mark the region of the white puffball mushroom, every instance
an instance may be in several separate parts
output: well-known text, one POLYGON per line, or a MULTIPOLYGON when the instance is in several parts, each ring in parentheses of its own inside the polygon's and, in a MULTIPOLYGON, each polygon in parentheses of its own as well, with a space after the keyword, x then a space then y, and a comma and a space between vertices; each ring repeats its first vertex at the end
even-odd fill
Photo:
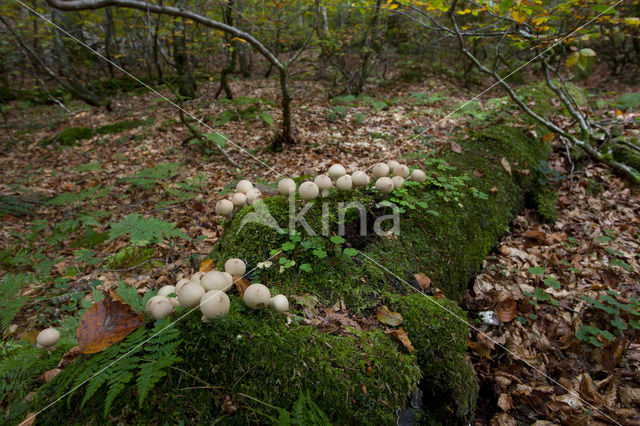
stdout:
POLYGON ((409 178, 410 180, 418 182, 423 183, 426 181, 426 176, 425 172, 419 169, 414 169, 409 178))
POLYGON ((389 193, 393 191, 394 187, 393 180, 392 182, 391 178, 384 176, 386 177, 380 177, 376 182, 375 186, 376 190, 377 190, 384 193, 389 193))
POLYGON ((237 183, 236 188, 236 192, 241 192, 239 193, 247 194, 249 190, 253 189, 253 185, 250 181, 246 180, 241 180, 237 183))
POLYGON ((279 313, 283 313, 289 309, 289 301, 285 295, 280 294, 271 298, 269 304, 269 308, 279 313))
POLYGON ((315 183, 310 181, 306 181, 300 185, 298 191, 302 199, 306 201, 312 200, 318 197, 319 193, 319 188, 315 183))
POLYGON ((386 163, 389 168, 390 173, 394 173, 394 168, 400 164, 396 161, 394 160, 390 160, 386 163))
POLYGON ((202 315, 201 320, 204 323, 210 323, 210 321, 208 320, 206 316, 202 315))
POLYGON ((201 278, 205 273, 206 272, 199 271, 197 272, 191 276, 190 281, 194 281, 198 283, 199 283, 201 278))
POLYGON ((167 297, 161 296, 164 299, 158 299, 154 301, 151 305, 149 311, 151 316, 154 320, 158 320, 166 318, 173 312, 173 306, 171 302, 167 297))
POLYGON ((342 176, 346 175, 346 171, 345 169, 342 165, 338 164, 334 164, 329 168, 328 173, 329 178, 333 181, 335 181, 342 176))
POLYGON ((394 168, 394 172, 393 172, 395 176, 399 176, 405 179, 408 177, 410 172, 408 167, 406 165, 400 164, 394 168))
POLYGON ((230 307, 230 300, 226 293, 219 290, 212 290, 206 292, 201 299, 199 308, 203 315, 209 320, 222 318, 226 316, 230 307))
POLYGON ((396 189, 401 188, 404 183, 404 178, 403 178, 400 176, 395 176, 391 179, 395 190, 396 189))
POLYGON ((336 182, 336 186, 338 190, 344 192, 349 191, 351 190, 353 185, 351 176, 347 174, 345 174, 337 179, 336 182))
POLYGON ((219 271, 209 271, 201 277, 200 284, 205 291, 220 290, 224 290, 228 285, 228 280, 224 273, 219 271))
POLYGON ((179 302, 176 295, 176 297, 171 297, 170 294, 175 294, 177 295, 177 293, 176 287, 169 285, 160 288, 157 294, 158 295, 167 297, 168 299, 171 303, 173 307, 179 306, 179 302))
POLYGON ((156 302, 164 300, 165 301, 169 301, 168 297, 164 295, 156 295, 152 297, 146 302, 145 309, 148 313, 149 311, 150 313, 151 307, 156 302))
POLYGON ((324 191, 329 189, 330 188, 334 186, 330 177, 324 174, 319 174, 321 175, 316 176, 314 180, 315 185, 316 184, 320 191, 324 191))
POLYGON ((238 258, 229 258, 225 263, 225 271, 233 276, 243 276, 246 271, 246 265, 244 261, 238 258))
POLYGON ((188 309, 194 308, 199 304, 201 299, 205 292, 203 288, 199 283, 190 282, 182 286, 178 293, 178 300, 182 306, 188 309))
POLYGON ((234 206, 239 208, 244 207, 247 203, 247 198, 245 194, 240 192, 234 193, 232 199, 232 203, 234 206))
POLYGON ((262 195, 259 189, 255 188, 251 188, 246 194, 246 201, 248 205, 250 205, 254 203, 257 199, 261 198, 262 195))
POLYGON ((243 297, 244 302, 249 308, 254 309, 259 309, 266 308, 269 304, 271 297, 269 289, 265 285, 261 284, 250 284, 245 291, 243 297))
POLYGON ((60 337, 60 333, 56 328, 50 327, 39 332, 36 339, 36 343, 42 348, 51 349, 56 345, 60 337))
POLYGON ((296 190, 296 184, 294 180, 290 178, 282 178, 278 183, 278 191, 283 195, 288 196, 294 194, 296 190))
POLYGON ((233 278, 231 274, 227 272, 223 272, 223 274, 225 277, 227 281, 227 285, 231 286, 233 283, 233 278))
POLYGON ((383 163, 377 163, 372 169, 372 173, 374 177, 378 179, 383 177, 387 177, 389 174, 389 167, 387 164, 383 163))
POLYGON ((365 172, 361 171, 355 171, 351 177, 353 185, 357 187, 365 187, 369 184, 370 180, 368 175, 365 172))
POLYGON ((190 281, 189 279, 185 278, 179 280, 178 281, 175 286, 176 293, 177 295, 177 293, 183 285, 190 281))
POLYGON ((229 218, 231 217, 234 209, 234 206, 232 202, 226 199, 222 199, 217 202, 215 206, 215 210, 216 214, 229 218))

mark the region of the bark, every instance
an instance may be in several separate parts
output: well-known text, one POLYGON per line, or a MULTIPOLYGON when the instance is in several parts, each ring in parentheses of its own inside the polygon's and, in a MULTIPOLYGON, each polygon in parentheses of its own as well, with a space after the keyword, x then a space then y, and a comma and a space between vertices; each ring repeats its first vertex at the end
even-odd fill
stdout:
POLYGON ((110 76, 113 80, 114 76, 113 55, 112 56, 113 48, 114 26, 112 13, 112 9, 108 6, 105 10, 105 42, 105 56, 108 61, 108 67, 110 76))
POLYGON ((178 91, 181 96, 187 99, 193 99, 196 94, 196 84, 192 72, 186 47, 186 39, 184 19, 180 17, 175 19, 175 24, 176 30, 174 34, 174 62, 176 67, 178 91))

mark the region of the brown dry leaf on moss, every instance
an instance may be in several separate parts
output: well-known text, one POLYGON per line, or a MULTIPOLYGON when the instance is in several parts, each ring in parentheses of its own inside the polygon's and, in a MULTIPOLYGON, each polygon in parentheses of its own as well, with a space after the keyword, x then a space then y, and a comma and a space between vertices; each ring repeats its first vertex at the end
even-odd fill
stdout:
POLYGON ((506 294, 501 297, 496 306, 495 311, 497 315, 501 322, 507 323, 513 320, 515 316, 517 307, 517 303, 514 299, 510 294, 506 294))
POLYGON ((428 289, 431 283, 431 280, 426 274, 422 273, 417 273, 413 275, 416 281, 419 285, 422 290, 425 291, 428 289))
POLYGON ((391 326, 396 326, 400 325, 403 321, 402 315, 400 313, 391 311, 387 308, 389 307, 383 305, 377 309, 376 316, 379 321, 384 324, 391 326))
POLYGON ((390 335, 400 343, 411 353, 415 350, 405 330, 401 326, 400 328, 396 329, 385 331, 385 334, 390 335))
POLYGON ((245 291, 251 284, 249 281, 244 278, 240 276, 233 276, 232 279, 233 279, 233 283, 236 289, 241 296, 243 296, 245 291))
POLYGON ((143 325, 143 317, 133 310, 131 306, 113 297, 114 291, 106 292, 103 300, 93 304, 84 314, 76 331, 76 337, 81 353, 97 353, 122 340, 129 334, 138 328, 143 325))

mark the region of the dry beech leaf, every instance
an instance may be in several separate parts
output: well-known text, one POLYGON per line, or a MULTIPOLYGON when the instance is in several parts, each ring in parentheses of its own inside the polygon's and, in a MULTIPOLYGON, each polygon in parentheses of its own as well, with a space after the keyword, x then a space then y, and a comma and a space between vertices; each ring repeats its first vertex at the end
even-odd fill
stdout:
POLYGON ((510 175, 512 175, 511 166, 508 160, 504 157, 501 159, 501 163, 506 172, 510 175))
POLYGON ((474 177, 479 178, 484 176, 485 174, 484 172, 477 169, 474 169, 473 174, 474 177))
POLYGON ((387 331, 384 333, 391 336, 404 346, 411 354, 414 350, 414 347, 413 347, 406 331, 401 327, 400 328, 387 331))
POLYGON ((33 425, 36 419, 36 413, 35 413, 31 412, 33 413, 28 413, 25 417, 25 419, 17 426, 29 426, 33 425))
POLYGON ((75 346, 66 352, 62 357, 59 362, 57 366, 57 368, 63 368, 65 367, 73 361, 81 352, 79 346, 75 346))
POLYGON ((510 411, 513 407, 513 403, 511 398, 509 394, 503 393, 499 396, 497 404, 502 410, 506 412, 510 411))
POLYGON ((245 291, 249 286, 251 283, 247 280, 243 278, 240 276, 233 276, 233 282, 237 290, 241 296, 243 296, 245 291))
POLYGON ((434 287, 432 297, 436 299, 446 299, 446 295, 445 294, 440 288, 434 287))
POLYGON ((458 143, 451 141, 450 145, 453 152, 460 154, 463 152, 463 148, 458 143))
POLYGON ((138 328, 143 325, 143 317, 133 310, 131 306, 120 300, 114 300, 114 296, 115 292, 107 292, 104 299, 92 305, 84 314, 76 331, 76 337, 81 353, 97 353, 122 340, 129 334, 138 328))
POLYGON ((387 306, 382 306, 377 309, 376 316, 379 321, 384 324, 391 326, 396 326, 400 325, 403 321, 402 315, 399 313, 390 311, 387 306))
POLYGON ((515 316, 517 307, 517 303, 512 296, 507 297, 509 298, 504 298, 504 300, 499 301, 495 309, 497 315, 501 322, 506 323, 512 321, 515 316))
POLYGON ((467 347, 471 349, 473 353, 477 355, 478 356, 486 358, 490 360, 492 359, 492 358, 488 350, 482 343, 473 341, 467 340, 466 345, 467 343, 467 347))
POLYGON ((625 336, 625 339, 617 338, 608 344, 603 347, 601 351, 601 363, 604 368, 609 371, 613 372, 620 361, 623 353, 627 345, 628 340, 625 336))
POLYGON ((554 139, 555 135, 555 133, 554 132, 550 132, 546 134, 541 138, 544 143, 549 142, 554 139))
POLYGON ((490 188, 490 193, 494 194, 492 195, 498 194, 499 191, 497 187, 495 186, 494 186, 490 188))
POLYGON ((208 272, 212 270, 214 266, 213 260, 211 259, 206 259, 201 262, 199 269, 200 272, 208 272))
POLYGON ((413 275, 416 281, 420 286, 420 288, 424 291, 425 291, 429 288, 431 281, 431 280, 426 274, 422 273, 417 273, 413 275))
POLYGON ((59 368, 53 368, 55 369, 48 370, 43 373, 40 377, 45 383, 47 383, 54 379, 62 370, 59 368))
POLYGON ((547 235, 545 232, 536 230, 530 230, 525 232, 525 237, 529 239, 534 240, 538 242, 545 242, 547 235))

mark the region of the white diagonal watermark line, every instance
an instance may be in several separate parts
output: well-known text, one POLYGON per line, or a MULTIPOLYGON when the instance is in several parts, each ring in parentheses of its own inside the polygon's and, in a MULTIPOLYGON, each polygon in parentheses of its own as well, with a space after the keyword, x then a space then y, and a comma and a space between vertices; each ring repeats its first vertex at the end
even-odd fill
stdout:
POLYGON ((199 124, 221 137, 235 147, 276 174, 279 177, 281 173, 249 152, 241 146, 235 143, 229 138, 214 129, 202 120, 189 112, 171 100, 118 65, 74 36, 67 31, 20 0, 14 0, 34 14, 84 47, 102 59, 115 67, 120 71, 137 82, 162 99, 194 120, 199 124))
POLYGON ((588 26, 605 14, 612 10, 624 0, 618 0, 616 3, 610 6, 604 11, 593 18, 586 23, 575 29, 567 35, 553 44, 549 47, 538 54, 525 63, 514 70, 504 77, 500 77, 499 80, 470 99, 461 104, 455 109, 418 134, 414 136, 386 155, 367 168, 365 172, 371 169, 375 164, 383 161, 397 152, 405 146, 426 133, 451 116, 492 89, 496 86, 502 83, 511 76, 567 39, 588 26))
MULTIPOLYGON (((29 421, 36 418, 40 414, 45 411, 95 377, 102 373, 110 367, 131 354, 138 351, 144 344, 156 337, 168 329, 199 308, 202 301, 197 306, 191 309, 163 328, 146 339, 124 354, 119 357, 97 372, 56 399, 41 409, 37 412, 30 415, 19 424, 28 424, 29 421)), ((257 266, 252 269, 221 290, 225 292, 234 286, 234 284, 260 267, 257 266)), ((279 249, 278 252, 274 254, 264 261, 269 261, 283 252, 279 249)), ((206 303, 209 299, 205 299, 206 303)), ((214 295, 209 297, 216 297, 214 295)))
POLYGON ((372 262, 379 267, 399 280, 417 293, 422 295, 428 300, 457 319, 465 324, 470 328, 486 337, 506 352, 522 362, 532 369, 539 373, 558 386, 581 401, 588 406, 616 424, 622 426, 621 424, 600 410, 592 404, 580 397, 580 395, 576 392, 567 388, 557 381, 536 367, 514 352, 510 350, 496 340, 489 336, 473 325, 468 321, 437 301, 437 299, 428 296, 372 258, 358 249, 359 254, 372 262))

